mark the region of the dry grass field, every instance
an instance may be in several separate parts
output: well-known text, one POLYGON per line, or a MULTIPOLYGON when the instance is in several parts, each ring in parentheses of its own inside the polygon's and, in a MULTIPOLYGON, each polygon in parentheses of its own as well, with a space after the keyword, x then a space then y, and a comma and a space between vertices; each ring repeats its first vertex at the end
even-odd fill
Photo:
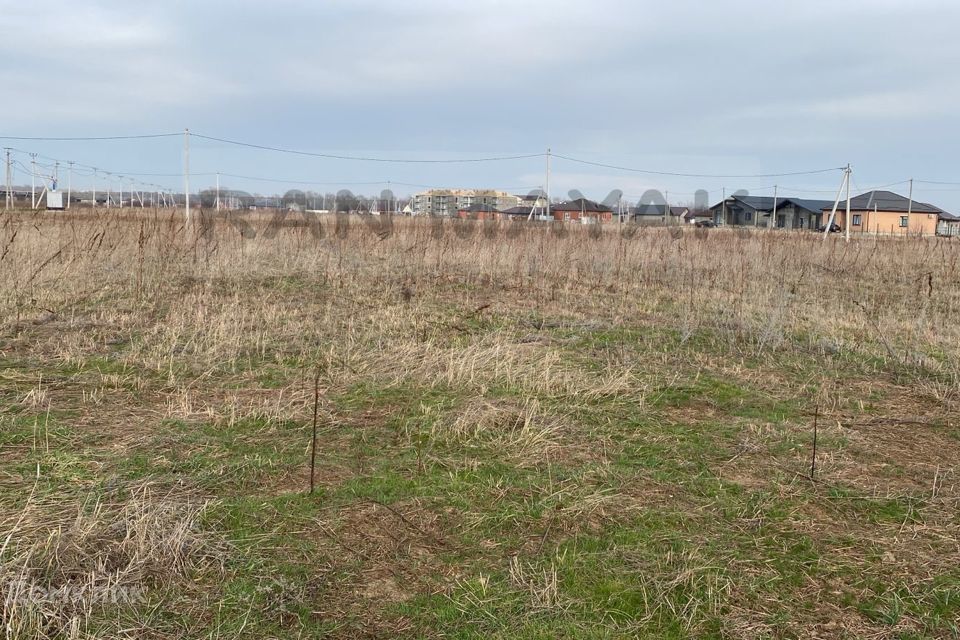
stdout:
POLYGON ((0 218, 0 621, 6 638, 958 638, 960 622, 960 242, 928 239, 822 239, 814 234, 687 229, 596 229, 397 220, 314 226, 246 217, 244 224, 206 216, 185 230, 181 212, 113 210, 90 213, 9 213, 0 218), (309 492, 313 424, 316 428, 315 491, 309 492), (810 474, 816 425, 816 470, 810 474))

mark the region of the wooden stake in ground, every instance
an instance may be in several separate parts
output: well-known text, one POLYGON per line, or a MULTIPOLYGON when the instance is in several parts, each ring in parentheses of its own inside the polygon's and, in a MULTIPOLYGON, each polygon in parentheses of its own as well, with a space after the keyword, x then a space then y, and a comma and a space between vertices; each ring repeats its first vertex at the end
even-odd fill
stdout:
POLYGON ((311 454, 310 465, 310 494, 314 494, 315 484, 315 466, 316 452, 317 430, 318 418, 319 396, 319 383, 321 372, 319 365, 315 374, 314 386, 314 402, 313 409, 312 432, 311 454))
POLYGON ((818 424, 819 408, 818 404, 815 408, 813 430, 813 443, 810 476, 811 481, 815 481, 818 435, 818 424))

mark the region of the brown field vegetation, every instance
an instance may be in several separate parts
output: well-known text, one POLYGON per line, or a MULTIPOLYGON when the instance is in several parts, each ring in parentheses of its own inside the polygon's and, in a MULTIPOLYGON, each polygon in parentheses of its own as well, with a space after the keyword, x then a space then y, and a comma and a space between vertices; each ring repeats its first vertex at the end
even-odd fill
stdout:
POLYGON ((674 228, 596 228, 353 218, 271 226, 267 215, 200 216, 186 228, 180 211, 113 211, 5 214, 0 220, 0 616, 6 638, 566 637, 893 638, 958 637, 960 612, 960 243, 953 239, 859 238, 849 243, 812 234, 674 228), (314 410, 317 429, 315 493, 308 493, 314 410), (814 424, 818 457, 811 479, 814 424))

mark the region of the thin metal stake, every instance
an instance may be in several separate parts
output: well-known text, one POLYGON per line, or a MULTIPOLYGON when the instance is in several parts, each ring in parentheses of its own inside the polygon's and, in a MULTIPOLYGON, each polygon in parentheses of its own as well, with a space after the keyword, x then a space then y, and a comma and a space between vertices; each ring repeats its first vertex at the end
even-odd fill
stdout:
POLYGON ((312 432, 311 457, 310 466, 310 494, 314 494, 315 484, 315 468, 316 452, 317 430, 318 418, 319 396, 319 383, 321 370, 318 365, 314 381, 314 404, 313 409, 312 432))
POLYGON ((819 407, 818 404, 815 408, 813 432, 813 444, 810 477, 811 481, 815 481, 817 456, 818 436, 818 427, 819 407))

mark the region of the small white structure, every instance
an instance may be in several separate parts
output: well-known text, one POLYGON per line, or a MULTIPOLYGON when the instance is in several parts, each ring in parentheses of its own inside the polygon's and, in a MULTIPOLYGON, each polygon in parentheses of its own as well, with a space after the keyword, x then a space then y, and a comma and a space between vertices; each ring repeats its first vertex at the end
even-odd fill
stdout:
POLYGON ((64 200, 63 193, 58 191, 48 191, 46 194, 46 208, 49 210, 64 210, 64 200))

